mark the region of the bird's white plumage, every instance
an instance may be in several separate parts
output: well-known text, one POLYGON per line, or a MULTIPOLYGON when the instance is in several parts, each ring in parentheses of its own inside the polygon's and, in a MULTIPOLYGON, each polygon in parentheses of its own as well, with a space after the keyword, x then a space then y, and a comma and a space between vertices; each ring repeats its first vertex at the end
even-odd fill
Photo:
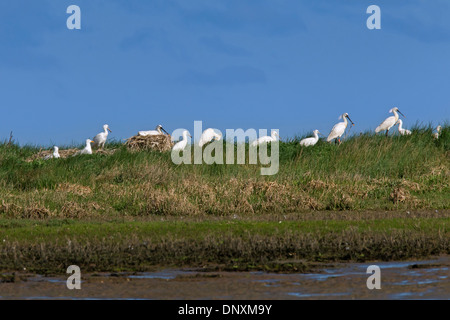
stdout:
POLYGON ((60 158, 59 152, 59 148, 56 146, 54 146, 53 149, 53 153, 44 157, 44 160, 55 159, 60 158))
POLYGON ((346 129, 348 125, 348 120, 346 119, 349 119, 348 113, 344 113, 339 117, 343 119, 343 122, 340 122, 334 125, 330 133, 327 138, 328 143, 329 142, 335 139, 340 139, 340 137, 344 134, 346 129))
POLYGON ((221 141, 222 136, 214 131, 214 129, 210 128, 209 128, 204 131, 203 132, 200 138, 199 142, 199 146, 201 147, 209 142, 214 139, 219 141, 220 139, 221 141))
POLYGON ((397 121, 398 125, 398 130, 401 135, 411 135, 412 133, 411 131, 406 129, 402 128, 403 123, 401 119, 400 119, 397 121))
POLYGON ((252 146, 257 146, 265 143, 269 143, 272 142, 277 141, 277 137, 279 138, 278 132, 277 131, 273 131, 271 134, 271 136, 265 136, 261 137, 258 139, 254 141, 253 140, 252 146))
POLYGON ((159 125, 154 129, 156 130, 143 131, 139 131, 138 134, 140 136, 146 136, 159 135, 163 135, 165 131, 167 133, 162 126, 163 125, 159 125))
POLYGON ((376 133, 378 133, 382 131, 387 131, 386 134, 387 135, 390 129, 396 124, 399 119, 399 116, 397 112, 399 112, 398 108, 396 107, 395 107, 390 110, 389 111, 389 112, 394 114, 394 116, 391 116, 385 119, 375 130, 376 133))
POLYGON ((92 152, 91 143, 95 143, 93 142, 95 141, 88 139, 86 141, 86 147, 81 150, 80 150, 74 154, 74 156, 88 154, 92 154, 92 152))
POLYGON ((107 140, 108 135, 108 131, 111 132, 112 132, 109 127, 106 123, 103 127, 104 132, 102 132, 96 135, 93 139, 94 143, 94 147, 98 147, 103 148, 107 140))
POLYGON ((188 141, 188 138, 186 137, 190 136, 188 131, 186 130, 184 130, 183 133, 183 139, 177 143, 176 143, 172 149, 174 151, 181 151, 185 149, 187 145, 188 141))
POLYGON ((440 133, 440 132, 442 129, 441 125, 438 125, 436 128, 436 132, 434 133, 433 134, 434 139, 439 139, 440 133))
POLYGON ((314 137, 306 138, 300 141, 300 145, 303 146, 313 146, 318 142, 319 138, 319 130, 315 130, 313 131, 314 137))

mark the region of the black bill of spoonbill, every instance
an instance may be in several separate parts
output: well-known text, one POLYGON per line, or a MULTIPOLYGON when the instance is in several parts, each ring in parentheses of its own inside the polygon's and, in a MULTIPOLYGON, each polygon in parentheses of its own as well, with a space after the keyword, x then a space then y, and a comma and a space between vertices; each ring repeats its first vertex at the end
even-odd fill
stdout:
POLYGON ((93 153, 92 152, 91 143, 94 143, 94 141, 90 139, 87 139, 86 142, 86 147, 81 150, 80 150, 73 155, 73 156, 89 154, 89 155, 93 153))
POLYGON ((109 132, 107 131, 112 132, 108 124, 103 125, 103 127, 104 131, 96 135, 93 139, 94 143, 94 147, 100 148, 104 148, 105 143, 106 143, 109 132))
POLYGON ((319 135, 321 135, 321 134, 318 129, 313 131, 314 137, 306 138, 301 140, 300 143, 301 146, 314 146, 319 140, 319 135))
POLYGON ((44 157, 44 160, 55 159, 60 158, 59 149, 57 146, 54 146, 53 149, 53 153, 48 155, 44 157))
POLYGON ((327 138, 327 141, 330 142, 336 138, 335 142, 339 142, 340 145, 341 141, 341 137, 345 132, 346 129, 348 125, 348 120, 352 123, 353 127, 355 125, 353 121, 349 117, 348 113, 344 113, 338 118, 345 120, 342 122, 340 122, 334 125, 330 133, 327 138))
POLYGON ((183 139, 175 144, 173 148, 171 149, 174 151, 181 151, 185 149, 187 145, 188 141, 188 136, 192 138, 192 137, 187 130, 184 130, 182 135, 183 137, 183 139))
POLYGON ((436 127, 436 131, 437 132, 433 133, 433 138, 435 139, 439 139, 440 133, 442 129, 441 125, 439 125, 436 127))
POLYGON ((386 136, 388 136, 389 130, 396 124, 399 119, 399 117, 398 113, 399 113, 404 117, 406 118, 399 110, 397 107, 395 107, 391 109, 390 108, 389 112, 394 114, 394 116, 391 116, 385 119, 375 130, 376 133, 378 133, 382 131, 386 131, 386 136))
POLYGON ((222 135, 217 133, 214 129, 210 128, 209 128, 205 130, 204 130, 200 138, 199 143, 199 147, 201 147, 206 144, 213 140, 213 139, 219 141, 222 139, 222 135))
POLYGON ((395 123, 398 124, 398 130, 401 135, 411 135, 412 133, 411 131, 406 129, 402 128, 403 122, 401 119, 397 119, 399 120, 395 123))
POLYGON ((163 125, 159 125, 154 129, 156 130, 143 131, 139 131, 138 134, 140 136, 144 136, 159 135, 163 135, 164 133, 169 134, 162 126, 163 125))
POLYGON ((269 143, 272 142, 277 141, 277 136, 279 140, 279 135, 277 131, 273 131, 271 134, 271 136, 265 136, 261 137, 258 139, 252 142, 252 146, 257 146, 265 143, 269 143))

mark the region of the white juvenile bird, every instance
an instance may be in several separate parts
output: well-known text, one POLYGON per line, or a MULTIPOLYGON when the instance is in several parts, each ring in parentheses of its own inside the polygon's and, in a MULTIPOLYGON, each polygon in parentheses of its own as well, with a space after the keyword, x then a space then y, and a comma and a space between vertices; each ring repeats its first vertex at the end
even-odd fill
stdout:
POLYGON ((154 129, 156 130, 143 131, 139 131, 138 134, 140 136, 145 136, 158 135, 162 135, 164 134, 163 131, 167 134, 168 134, 166 130, 161 126, 163 125, 159 125, 154 129))
POLYGON ((441 125, 438 125, 436 128, 436 132, 434 133, 433 134, 434 139, 438 139, 440 135, 440 133, 442 129, 441 125))
POLYGON ((277 136, 279 140, 279 135, 277 131, 272 131, 271 136, 265 136, 261 137, 258 139, 254 141, 253 140, 252 146, 256 146, 260 145, 264 143, 267 143, 277 141, 277 136))
POLYGON ((344 113, 338 118, 341 119, 345 120, 334 125, 328 137, 327 136, 327 141, 330 142, 336 138, 335 142, 339 142, 339 144, 341 143, 341 139, 340 138, 344 133, 348 125, 348 123, 347 119, 351 122, 353 126, 355 125, 351 119, 349 117, 348 113, 344 113))
POLYGON ((91 142, 92 143, 94 143, 94 141, 89 139, 86 140, 86 145, 84 149, 80 150, 73 155, 74 156, 88 154, 92 154, 91 142))
POLYGON ((187 145, 188 141, 188 136, 192 138, 192 137, 187 130, 184 130, 183 133, 183 139, 177 143, 176 143, 172 149, 174 151, 180 151, 185 149, 187 145))
POLYGON ((108 131, 111 132, 112 132, 109 127, 106 123, 103 127, 104 131, 96 135, 93 139, 94 143, 94 147, 97 147, 104 148, 108 135, 108 131))
POLYGON ((201 147, 209 142, 214 139, 218 141, 220 141, 222 137, 222 135, 215 132, 214 129, 210 128, 209 128, 204 131, 203 132, 200 138, 199 142, 199 146, 201 147))
POLYGON ((53 153, 48 155, 44 157, 44 160, 46 160, 60 158, 59 152, 59 148, 56 146, 54 146, 53 149, 53 153))
POLYGON ((320 134, 319 130, 314 130, 313 133, 314 133, 314 137, 306 138, 300 141, 300 145, 303 146, 313 146, 318 142, 319 138, 318 134, 319 135, 320 134))
POLYGON ((402 128, 403 123, 401 119, 399 119, 396 124, 398 123, 398 130, 401 135, 411 135, 412 133, 411 131, 406 129, 402 128))
POLYGON ((391 113, 394 113, 394 116, 389 117, 384 120, 375 130, 376 134, 377 133, 381 131, 385 131, 386 129, 386 136, 388 136, 389 131, 397 122, 399 118, 398 112, 399 113, 404 117, 405 117, 399 110, 397 107, 395 107, 388 111, 391 113))

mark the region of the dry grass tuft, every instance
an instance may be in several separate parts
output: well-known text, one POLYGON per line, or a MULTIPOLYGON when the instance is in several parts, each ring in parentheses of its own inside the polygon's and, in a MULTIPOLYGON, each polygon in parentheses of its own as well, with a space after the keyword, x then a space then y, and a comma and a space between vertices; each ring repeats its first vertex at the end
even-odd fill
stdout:
POLYGON ((174 145, 172 141, 170 135, 162 135, 142 136, 136 135, 126 140, 126 145, 129 150, 134 151, 155 150, 161 152, 170 151, 174 145))
POLYGON ((46 219, 53 216, 52 212, 46 208, 39 205, 34 205, 34 204, 30 207, 25 207, 22 213, 21 218, 28 219, 36 219, 40 220, 42 219, 46 219))
POLYGON ((64 183, 63 184, 59 184, 56 191, 60 191, 70 193, 81 196, 85 196, 91 194, 93 190, 89 187, 80 185, 78 184, 64 183))
POLYGON ((0 208, 0 213, 4 213, 11 216, 18 216, 22 212, 22 208, 13 203, 6 203, 3 199, 0 208))
POLYGON ((86 217, 88 214, 87 210, 83 206, 76 202, 70 201, 66 202, 65 202, 60 211, 60 214, 65 218, 74 219, 78 219, 86 217))
POLYGON ((46 219, 54 216, 54 213, 39 203, 34 203, 26 207, 22 207, 15 204, 5 203, 3 200, 0 209, 0 213, 4 213, 8 216, 13 218, 30 219, 35 219, 37 220, 46 219))
POLYGON ((400 187, 396 187, 390 194, 390 200, 395 203, 404 202, 410 199, 410 195, 409 191, 405 190, 405 189, 400 187))

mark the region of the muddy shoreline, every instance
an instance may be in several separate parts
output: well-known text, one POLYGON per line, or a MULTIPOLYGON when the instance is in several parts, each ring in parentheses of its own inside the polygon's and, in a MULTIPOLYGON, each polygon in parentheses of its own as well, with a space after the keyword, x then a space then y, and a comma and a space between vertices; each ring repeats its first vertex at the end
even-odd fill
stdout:
POLYGON ((317 268, 314 272, 296 273, 244 272, 204 271, 197 269, 163 269, 155 272, 135 273, 91 273, 82 275, 81 290, 68 290, 66 284, 67 276, 46 276, 30 274, 23 272, 11 274, 13 278, 8 283, 3 273, 3 280, 0 284, 0 299, 155 299, 159 300, 200 299, 230 300, 237 299, 279 299, 283 300, 298 299, 450 299, 450 255, 445 255, 426 260, 418 260, 387 262, 323 264, 322 268, 317 268), (366 283, 367 279, 370 275, 366 273, 368 265, 379 265, 381 272, 381 290, 368 290, 366 283))

